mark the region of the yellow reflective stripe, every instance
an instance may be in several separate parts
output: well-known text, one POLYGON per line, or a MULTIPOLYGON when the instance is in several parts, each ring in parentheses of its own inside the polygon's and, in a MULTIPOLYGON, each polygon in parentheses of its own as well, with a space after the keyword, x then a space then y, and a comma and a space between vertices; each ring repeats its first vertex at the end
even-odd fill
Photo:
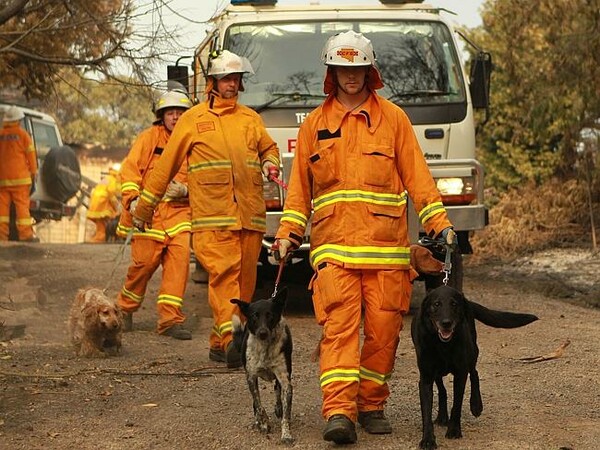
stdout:
POLYGON ((86 213, 86 217, 90 219, 95 218, 103 218, 108 216, 112 216, 114 215, 114 211, 110 209, 103 209, 105 210, 95 211, 89 211, 86 213))
POLYGON ((219 328, 215 325, 213 325, 212 329, 212 333, 213 333, 219 337, 221 337, 221 335, 219 331, 219 328))
POLYGON ((139 196, 152 206, 155 207, 159 202, 160 200, 161 199, 150 192, 144 189, 139 196))
POLYGON ((124 287, 123 287, 121 291, 122 295, 132 300, 137 303, 141 303, 144 299, 144 295, 138 295, 128 290, 124 287))
POLYGON ((231 168, 233 163, 229 160, 212 160, 210 161, 202 162, 189 165, 188 172, 190 173, 202 170, 212 169, 219 168, 231 168))
POLYGON ((233 328, 231 320, 227 322, 223 322, 225 323, 219 325, 217 330, 218 334, 222 336, 223 335, 227 333, 232 331, 233 328))
POLYGON ((126 192, 131 191, 139 192, 139 186, 137 183, 133 182, 123 182, 121 186, 121 191, 122 193, 126 192))
POLYGON ((168 235, 174 235, 183 232, 187 231, 191 231, 191 222, 189 221, 185 221, 180 223, 175 226, 165 230, 168 235))
POLYGON ((0 223, 9 223, 10 219, 10 217, 8 216, 0 216, 0 223))
POLYGON ((20 218, 22 219, 17 219, 16 222, 17 225, 32 225, 33 223, 33 219, 31 218, 20 218))
POLYGON ((313 204, 313 208, 315 212, 324 207, 339 202, 364 202, 373 204, 395 206, 399 206, 406 203, 407 196, 405 192, 401 194, 385 193, 381 193, 359 190, 341 190, 339 191, 334 191, 314 199, 313 204))
POLYGON ((276 156, 272 155, 268 155, 262 163, 263 165, 265 161, 269 161, 276 165, 278 168, 280 164, 280 163, 279 159, 276 156))
POLYGON ((216 226, 226 226, 235 225, 237 222, 237 218, 229 216, 215 216, 215 217, 195 219, 192 220, 192 228, 204 228, 216 226))
POLYGON ((259 169, 261 169, 261 165, 259 161, 253 160, 246 160, 246 162, 249 167, 253 167, 259 169))
POLYGON ((428 205, 419 212, 419 217, 422 224, 426 222, 432 217, 443 212, 446 212, 442 202, 435 202, 428 205))
POLYGON ((386 374, 382 374, 365 368, 366 367, 360 366, 360 378, 372 381, 377 384, 382 385, 386 384, 391 377, 391 373, 386 374))
POLYGON ((166 294, 163 294, 159 295, 157 300, 157 304, 167 304, 178 307, 182 307, 183 302, 182 298, 166 294))
POLYGON ((122 225, 120 222, 117 226, 116 232, 117 236, 122 237, 126 237, 132 229, 132 227, 129 227, 122 225))
POLYGON ((322 387, 332 382, 340 381, 343 382, 360 382, 359 370, 355 369, 340 369, 338 368, 322 373, 320 377, 320 383, 321 387, 322 387))
POLYGON ((166 235, 165 231, 153 229, 146 229, 145 231, 141 232, 142 231, 136 232, 134 230, 134 236, 140 236, 149 237, 155 239, 155 240, 164 241, 166 235))
POLYGON ((345 246, 333 244, 326 244, 315 248, 310 253, 311 261, 314 267, 321 261, 326 258, 337 260, 342 262, 355 264, 406 265, 410 265, 410 249, 407 247, 388 247, 366 246, 345 246))
POLYGON ((260 226, 266 227, 266 220, 265 218, 257 217, 251 217, 251 223, 255 225, 260 226))
POLYGON ((30 177, 26 177, 28 178, 14 179, 8 179, 0 180, 0 186, 19 186, 24 185, 31 184, 32 181, 30 177))
POLYGON ((298 224, 302 226, 302 227, 306 227, 308 219, 303 213, 297 211, 291 210, 284 210, 280 221, 286 221, 298 224))

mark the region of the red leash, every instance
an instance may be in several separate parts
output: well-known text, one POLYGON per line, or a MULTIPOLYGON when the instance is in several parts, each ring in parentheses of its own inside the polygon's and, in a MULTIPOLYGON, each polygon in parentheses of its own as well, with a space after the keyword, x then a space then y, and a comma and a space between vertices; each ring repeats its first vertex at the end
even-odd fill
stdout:
POLYGON ((279 173, 279 169, 278 168, 273 166, 269 168, 269 174, 268 178, 269 180, 274 182, 284 189, 284 190, 288 190, 288 185, 282 180, 278 178, 279 173))
MULTIPOLYGON (((273 166, 269 168, 269 180, 274 182, 287 191, 288 186, 285 182, 278 178, 279 173, 279 169, 273 166)), ((271 297, 273 298, 276 296, 284 267, 286 258, 282 258, 284 259, 280 259, 279 266, 278 274, 274 286, 274 291, 271 297)), ((272 247, 274 253, 278 253, 278 249, 276 244, 274 243, 272 247)))
POLYGON ((283 270, 283 268, 285 264, 285 260, 283 259, 282 259, 279 264, 278 274, 277 277, 275 281, 273 294, 270 296, 273 298, 275 297, 278 291, 278 287, 280 282, 283 270))

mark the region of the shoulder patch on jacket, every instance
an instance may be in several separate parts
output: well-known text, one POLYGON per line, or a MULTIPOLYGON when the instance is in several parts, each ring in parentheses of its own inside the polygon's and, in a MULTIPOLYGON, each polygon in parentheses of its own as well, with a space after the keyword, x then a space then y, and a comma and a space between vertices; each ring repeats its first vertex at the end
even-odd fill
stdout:
POLYGON ((196 123, 197 131, 199 133, 201 133, 209 131, 213 131, 215 130, 215 126, 214 122, 210 121, 205 121, 207 122, 200 122, 196 123))
POLYGON ((325 140, 333 138, 337 138, 341 137, 341 129, 339 129, 333 133, 332 133, 327 129, 321 129, 323 130, 318 130, 318 140, 325 140))

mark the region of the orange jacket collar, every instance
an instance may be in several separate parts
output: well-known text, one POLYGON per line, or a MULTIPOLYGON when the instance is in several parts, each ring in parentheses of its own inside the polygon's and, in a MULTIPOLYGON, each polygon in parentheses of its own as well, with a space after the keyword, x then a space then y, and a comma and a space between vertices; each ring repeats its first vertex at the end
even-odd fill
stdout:
POLYGON ((235 109, 237 105, 238 95, 230 99, 225 99, 220 96, 217 92, 213 91, 209 93, 208 100, 208 110, 218 115, 222 115, 232 113, 235 109))

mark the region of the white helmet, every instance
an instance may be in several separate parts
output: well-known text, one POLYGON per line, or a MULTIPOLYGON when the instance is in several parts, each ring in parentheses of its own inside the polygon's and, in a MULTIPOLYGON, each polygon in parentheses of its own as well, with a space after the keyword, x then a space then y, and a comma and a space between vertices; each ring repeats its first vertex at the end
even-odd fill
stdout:
POLYGON ((374 65, 376 60, 373 48, 371 41, 361 34, 351 30, 330 37, 324 47, 321 55, 321 59, 325 65, 332 66, 367 66, 374 65))
POLYGON ((254 71, 248 59, 244 57, 241 57, 227 50, 223 50, 223 51, 210 60, 210 65, 208 69, 208 75, 213 76, 218 80, 232 73, 238 73, 242 74, 247 73, 254 74, 254 71))
POLYGON ((2 120, 6 122, 20 121, 24 118, 24 114, 22 110, 13 105, 3 110, 3 113, 2 120))
POLYGON ((192 107, 192 103, 188 96, 184 92, 177 90, 173 90, 166 92, 160 96, 155 105, 155 113, 157 118, 161 118, 160 110, 161 111, 168 108, 177 108, 188 109, 192 107))

